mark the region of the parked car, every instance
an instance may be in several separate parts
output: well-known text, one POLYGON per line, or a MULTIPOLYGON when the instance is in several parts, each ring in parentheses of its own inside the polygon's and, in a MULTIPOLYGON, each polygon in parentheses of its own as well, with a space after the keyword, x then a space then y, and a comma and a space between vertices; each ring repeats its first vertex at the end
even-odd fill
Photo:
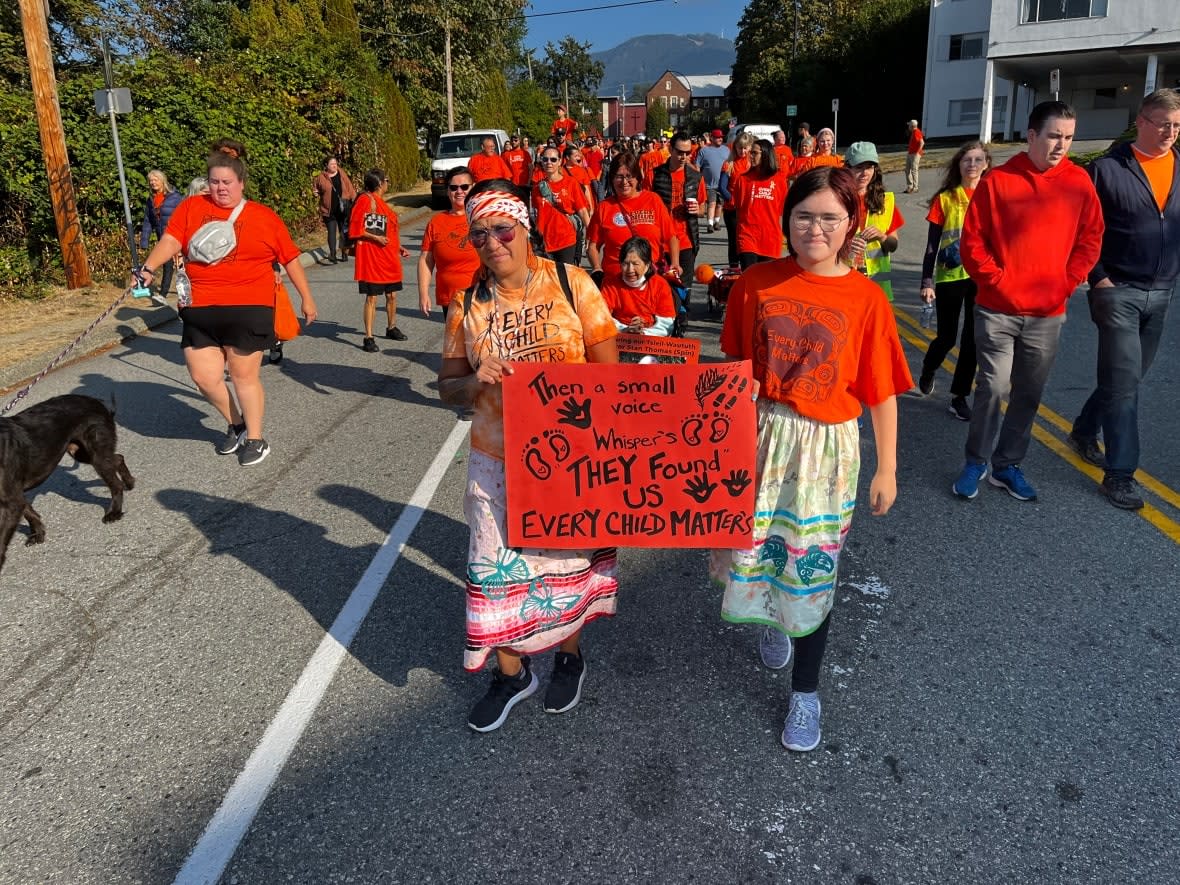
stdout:
POLYGON ((783 128, 777 125, 757 124, 739 124, 730 130, 726 140, 728 144, 732 144, 739 134, 743 132, 748 132, 755 140, 762 139, 773 141, 773 134, 783 128))
POLYGON ((483 139, 488 136, 495 137, 498 152, 503 152, 510 136, 502 129, 472 129, 443 133, 439 138, 432 156, 431 169, 431 188, 432 202, 435 208, 444 209, 449 206, 445 185, 445 175, 451 169, 466 164, 470 157, 480 152, 483 139))

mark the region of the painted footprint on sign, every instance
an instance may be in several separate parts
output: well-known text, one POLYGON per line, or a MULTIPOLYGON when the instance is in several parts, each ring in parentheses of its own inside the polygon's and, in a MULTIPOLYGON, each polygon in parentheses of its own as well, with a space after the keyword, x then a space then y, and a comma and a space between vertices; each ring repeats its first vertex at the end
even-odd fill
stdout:
POLYGON ((734 376, 729 378, 727 383, 718 392, 712 402, 713 407, 730 409, 736 404, 738 396, 744 392, 749 385, 749 379, 738 376, 734 376))
POLYGON ((541 449, 541 437, 535 437, 531 438, 523 456, 524 465, 537 480, 547 480, 552 474, 551 458, 557 465, 563 463, 569 456, 572 450, 569 440, 561 430, 545 430, 542 435, 547 443, 550 450, 548 455, 541 449))
POLYGON ((718 412, 714 412, 709 424, 709 442, 714 444, 722 442, 728 435, 731 424, 729 419, 725 414, 718 412))
POLYGON ((707 423, 708 427, 708 441, 715 444, 724 440, 728 435, 731 423, 728 417, 720 412, 714 412, 710 413, 696 413, 688 416, 682 424, 681 430, 682 439, 690 446, 700 446, 704 440, 702 436, 707 423))

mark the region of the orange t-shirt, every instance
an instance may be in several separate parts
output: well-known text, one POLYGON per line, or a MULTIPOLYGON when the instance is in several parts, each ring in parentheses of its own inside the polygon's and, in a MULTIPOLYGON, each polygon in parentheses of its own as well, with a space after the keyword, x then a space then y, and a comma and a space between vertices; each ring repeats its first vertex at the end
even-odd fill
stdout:
MULTIPOLYGON (((587 362, 586 350, 617 335, 617 329, 601 294, 585 270, 566 266, 573 302, 572 306, 562 289, 552 260, 531 258, 531 275, 524 289, 486 288, 492 298, 484 303, 477 300, 465 311, 466 291, 457 294, 448 310, 442 356, 446 358, 464 358, 476 370, 487 355, 518 362, 560 362, 574 365, 587 362)), ((475 401, 471 433, 471 447, 496 459, 504 459, 502 384, 483 386, 475 401)))
POLYGON ((748 252, 771 258, 778 258, 782 251, 782 218, 788 190, 787 177, 781 173, 763 178, 748 173, 738 178, 734 194, 737 217, 736 242, 739 253, 748 252))
POLYGON ((481 153, 471 157, 467 164, 474 181, 477 182, 488 179, 500 178, 512 180, 512 172, 501 156, 497 154, 489 155, 481 153))
POLYGON ((545 179, 555 201, 551 204, 542 196, 540 182, 533 186, 532 205, 537 211, 537 227, 547 251, 552 252, 575 245, 577 238, 577 232, 574 224, 567 216, 575 214, 581 209, 589 209, 583 190, 574 177, 564 173, 557 182, 545 179))
POLYGON ((795 178, 813 169, 826 166, 839 167, 843 165, 843 160, 838 154, 826 154, 795 158, 791 168, 791 177, 795 178))
POLYGON ((613 318, 624 325, 629 325, 634 317, 639 317, 645 326, 653 326, 656 317, 674 318, 676 314, 675 300, 671 288, 665 279, 657 274, 650 277, 644 286, 639 288, 631 288, 618 276, 605 276, 601 291, 613 318))
POLYGON ((572 118, 568 118, 555 120, 551 127, 551 135, 563 141, 569 141, 573 134, 577 128, 577 123, 572 118))
POLYGON ((510 171, 510 181, 519 186, 528 186, 532 164, 529 152, 521 147, 516 149, 506 151, 500 156, 510 171))
POLYGON ((722 351, 734 359, 752 359, 755 378, 761 383, 759 395, 785 404, 801 415, 828 424, 842 423, 860 416, 863 405, 874 406, 914 386, 889 304, 881 288, 863 275, 852 271, 836 277, 819 276, 803 270, 792 257, 754 265, 746 270, 730 291, 720 343, 722 351))
POLYGON ((633 236, 643 237, 650 243, 655 260, 669 250, 671 237, 676 234, 671 216, 660 197, 651 191, 641 191, 623 203, 616 197, 605 200, 597 206, 592 216, 587 239, 597 244, 602 251, 602 267, 606 275, 619 275, 621 271, 619 252, 624 243, 633 236))
MULTIPOLYGON (((274 306, 276 291, 274 263, 285 265, 300 256, 300 250, 294 243, 284 223, 274 211, 254 201, 248 201, 234 225, 237 244, 231 254, 213 266, 186 260, 185 270, 192 283, 192 306, 274 306)), ((183 199, 170 218, 165 232, 180 242, 185 251, 193 234, 207 222, 228 219, 233 210, 216 206, 207 194, 183 199)))
POLYGON ((651 150, 642 154, 639 159, 641 179, 647 180, 651 171, 658 166, 664 163, 665 159, 659 150, 651 150))
POLYGON ((794 161, 794 154, 791 148, 787 144, 774 146, 774 151, 779 171, 790 174, 789 172, 794 161))
POLYGON ((152 201, 154 208, 158 211, 162 206, 166 195, 162 192, 152 194, 152 201))
POLYGON ((1163 212, 1170 192, 1174 174, 1175 153, 1169 149, 1164 155, 1154 158, 1147 157, 1132 145, 1133 154, 1143 170, 1151 187, 1157 205, 1161 213, 1163 212))
POLYGON ((355 199, 349 223, 349 235, 355 242, 354 279, 361 282, 382 284, 403 282, 403 272, 400 254, 400 242, 397 216, 381 198, 371 193, 362 193, 355 199), (387 243, 383 246, 373 241, 362 238, 365 231, 365 217, 371 214, 385 217, 387 243))
MULTIPOLYGON (((563 165, 562 170, 564 175, 571 177, 577 182, 579 186, 590 189, 590 193, 587 197, 588 203, 588 208, 593 209, 593 179, 589 172, 584 166, 574 165, 569 166, 563 165)), ((585 197, 586 191, 582 191, 585 197)))
POLYGON ((737 183, 740 177, 750 169, 750 162, 748 157, 740 157, 726 163, 723 167, 723 173, 729 174, 728 188, 731 198, 723 204, 723 210, 732 211, 736 208, 735 198, 737 183))
POLYGON ((597 180, 601 175, 604 156, 604 152, 599 148, 583 148, 582 153, 587 169, 593 179, 597 180))
POLYGON ((924 154, 924 149, 922 145, 925 137, 919 128, 915 128, 910 137, 907 149, 907 154, 924 154))
MULTIPOLYGON (((927 214, 926 220, 941 227, 945 221, 945 217, 943 211, 941 199, 935 199, 931 205, 927 214)), ((969 201, 975 191, 974 187, 969 189, 964 187, 964 193, 969 201)), ((863 212, 863 204, 861 209, 863 212)))
POLYGON ((449 305, 455 294, 469 288, 481 262, 475 249, 467 242, 468 224, 465 213, 440 212, 432 217, 424 230, 422 242, 422 253, 432 253, 435 266, 435 299, 437 304, 445 308, 449 305))

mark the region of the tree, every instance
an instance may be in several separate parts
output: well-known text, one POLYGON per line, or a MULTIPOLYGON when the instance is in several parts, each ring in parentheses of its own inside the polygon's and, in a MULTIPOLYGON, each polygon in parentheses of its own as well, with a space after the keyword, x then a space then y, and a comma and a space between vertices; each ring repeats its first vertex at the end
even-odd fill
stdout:
POLYGON ((590 55, 590 43, 580 43, 572 37, 566 36, 555 46, 551 43, 546 43, 544 59, 533 63, 534 75, 541 88, 552 97, 553 104, 565 104, 565 95, 568 87, 569 106, 566 111, 576 120, 581 128, 585 128, 589 120, 579 119, 581 109, 585 108, 592 113, 599 105, 596 91, 605 71, 603 63, 593 60, 590 55))
POLYGON ((667 105, 657 98, 651 102, 647 108, 645 134, 651 137, 658 137, 669 125, 669 114, 667 105))
POLYGON ((535 141, 542 141, 548 136, 553 118, 553 104, 549 96, 535 81, 524 79, 512 86, 509 91, 514 129, 518 129, 523 134, 528 135, 535 141))
POLYGON ((492 71, 485 76, 486 85, 480 93, 480 97, 472 112, 473 122, 477 128, 495 128, 510 129, 512 125, 512 110, 507 81, 501 71, 492 71))

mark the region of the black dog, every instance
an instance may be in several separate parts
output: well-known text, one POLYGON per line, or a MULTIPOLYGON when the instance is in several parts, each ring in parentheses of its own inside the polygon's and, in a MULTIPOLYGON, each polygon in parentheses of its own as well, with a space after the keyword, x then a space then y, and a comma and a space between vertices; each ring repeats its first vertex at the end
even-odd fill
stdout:
POLYGON ((103 518, 105 524, 122 518, 123 491, 133 489, 135 482, 121 454, 116 452, 116 429, 113 412, 97 399, 81 395, 62 395, 31 407, 11 418, 0 418, 0 569, 4 564, 7 547, 22 517, 26 519, 32 532, 26 543, 40 543, 46 539, 43 521, 26 499, 24 493, 45 481, 68 451, 78 462, 91 464, 111 491, 112 501, 103 518))

